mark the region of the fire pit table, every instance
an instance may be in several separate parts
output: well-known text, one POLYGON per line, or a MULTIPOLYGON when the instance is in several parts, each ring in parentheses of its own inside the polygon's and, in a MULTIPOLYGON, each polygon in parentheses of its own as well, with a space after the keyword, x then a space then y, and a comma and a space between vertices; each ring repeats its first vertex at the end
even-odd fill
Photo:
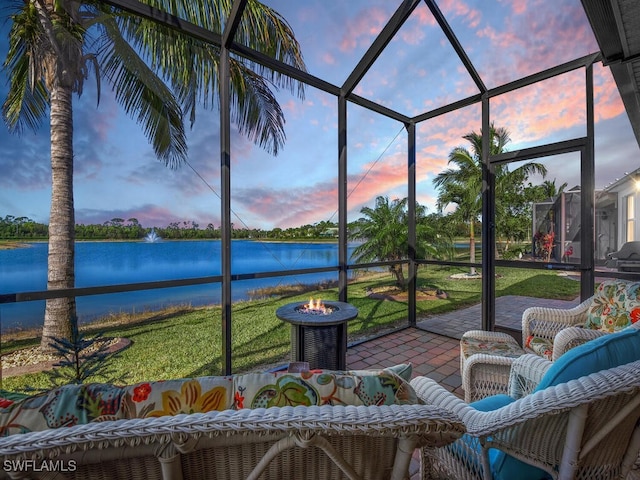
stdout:
POLYGON ((315 304, 312 298, 308 303, 300 302, 287 304, 277 309, 276 316, 280 319, 291 324, 291 357, 294 362, 308 362, 310 369, 346 370, 347 332, 347 321, 358 317, 358 309, 346 302, 330 301, 322 303, 319 299, 315 304))

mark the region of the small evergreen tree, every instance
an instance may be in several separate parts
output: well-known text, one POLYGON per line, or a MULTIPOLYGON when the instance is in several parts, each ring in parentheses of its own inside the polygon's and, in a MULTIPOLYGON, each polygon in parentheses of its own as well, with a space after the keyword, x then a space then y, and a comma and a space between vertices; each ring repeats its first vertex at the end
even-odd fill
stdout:
POLYGON ((110 361, 118 356, 118 352, 110 352, 108 339, 100 333, 90 337, 79 331, 76 321, 72 321, 71 335, 70 339, 54 337, 51 346, 59 360, 54 364, 54 368, 46 373, 53 388, 68 384, 82 384, 91 381, 100 381, 108 383, 124 382, 122 377, 113 377, 115 370, 110 366, 110 361))

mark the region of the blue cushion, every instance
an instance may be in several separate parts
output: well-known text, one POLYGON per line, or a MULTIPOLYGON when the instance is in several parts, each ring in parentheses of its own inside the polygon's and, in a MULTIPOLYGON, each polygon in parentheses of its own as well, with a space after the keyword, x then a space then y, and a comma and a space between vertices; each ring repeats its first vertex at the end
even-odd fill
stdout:
POLYGON ((496 449, 489 449, 489 457, 493 479, 496 480, 544 480, 551 479, 551 476, 543 470, 528 464, 508 455, 501 451, 496 449))
POLYGON ((479 411, 485 412, 494 411, 515 401, 515 399, 507 395, 503 394, 496 395, 490 396, 469 404, 472 407, 479 411))
MULTIPOLYGON (((542 470, 512 457, 497 449, 489 449, 489 457, 492 473, 494 480, 539 480, 551 478, 548 474, 542 470)), ((515 399, 507 395, 501 394, 488 397, 472 403, 469 405, 477 410, 485 412, 496 410, 515 401, 515 399)), ((479 454, 480 445, 467 435, 463 435, 463 439, 469 446, 473 446, 479 454)))
POLYGON ((535 391, 540 390, 601 371, 629 363, 640 359, 640 329, 632 328, 615 333, 604 335, 572 349, 561 356, 548 370, 537 387, 535 391))

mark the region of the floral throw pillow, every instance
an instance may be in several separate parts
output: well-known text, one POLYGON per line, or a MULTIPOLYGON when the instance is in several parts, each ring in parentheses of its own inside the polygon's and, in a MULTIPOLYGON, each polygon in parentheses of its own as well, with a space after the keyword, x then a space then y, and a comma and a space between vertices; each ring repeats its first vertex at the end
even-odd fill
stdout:
POLYGON ((122 418, 135 418, 158 417, 168 415, 199 413, 211 411, 220 411, 231 408, 233 404, 232 392, 233 384, 233 376, 210 376, 195 378, 141 383, 126 387, 121 404, 122 418))
POLYGON ((99 384, 70 385, 62 386, 41 394, 28 397, 20 401, 15 402, 0 410, 0 436, 46 430, 51 428, 68 427, 100 421, 122 418, 119 414, 121 396, 124 389, 108 384, 99 384))
POLYGON ((534 336, 530 336, 526 339, 525 346, 538 355, 548 360, 552 360, 553 352, 553 342, 548 339, 534 336))
POLYGON ((234 383, 235 390, 234 395, 236 409, 249 408, 262 408, 292 406, 335 405, 371 405, 418 404, 417 395, 409 383, 390 369, 385 370, 349 372, 315 370, 310 372, 292 373, 257 373, 237 376, 234 383))
POLYGON ((608 280, 601 283, 596 290, 592 303, 589 307, 585 324, 585 328, 603 330, 609 332, 615 332, 623 329, 640 320, 640 283, 632 283, 619 280, 608 280))

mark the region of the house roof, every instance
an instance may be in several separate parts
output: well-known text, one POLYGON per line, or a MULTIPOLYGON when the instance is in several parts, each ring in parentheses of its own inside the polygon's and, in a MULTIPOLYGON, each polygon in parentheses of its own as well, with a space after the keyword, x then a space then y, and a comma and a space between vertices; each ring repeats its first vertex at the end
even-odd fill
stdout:
POLYGON ((636 0, 581 0, 603 56, 603 64, 609 66, 617 85, 636 138, 640 146, 640 3, 636 0))
POLYGON ((621 178, 617 179, 610 184, 606 186, 604 190, 608 192, 616 192, 622 187, 629 184, 629 182, 637 182, 637 179, 640 178, 640 168, 639 168, 631 172, 625 172, 625 175, 621 178))

